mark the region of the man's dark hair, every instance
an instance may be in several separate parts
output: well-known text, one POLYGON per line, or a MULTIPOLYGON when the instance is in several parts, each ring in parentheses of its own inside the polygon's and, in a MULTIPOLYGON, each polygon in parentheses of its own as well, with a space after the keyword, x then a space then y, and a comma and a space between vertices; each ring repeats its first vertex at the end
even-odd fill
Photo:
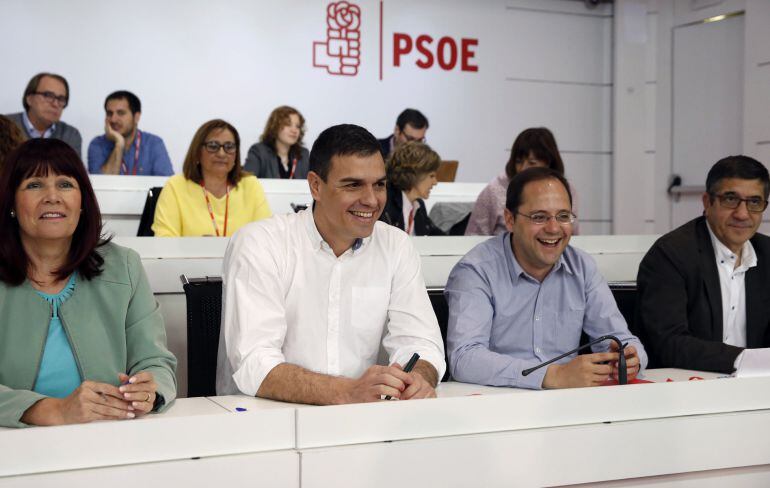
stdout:
POLYGON ((319 175, 321 179, 325 182, 330 171, 332 157, 339 156, 355 155, 365 157, 380 152, 381 147, 378 140, 365 128, 351 124, 342 124, 327 128, 319 134, 312 147, 309 157, 309 170, 319 175))
MULTIPOLYGON (((37 92, 39 84, 43 77, 50 77, 55 79, 64 84, 67 98, 68 99, 70 92, 68 82, 63 76, 56 74, 45 72, 37 74, 30 79, 22 97, 23 108, 28 112, 30 107, 26 100, 27 96, 34 94, 37 92)), ((64 105, 65 109, 68 104, 68 100, 64 105)))
POLYGON ((770 177, 766 168, 762 163, 750 157, 742 155, 724 157, 712 166, 708 173, 706 181, 706 190, 711 196, 715 193, 721 180, 729 178, 736 178, 750 180, 759 179, 763 186, 764 198, 767 199, 770 192, 770 177))
POLYGON ((532 167, 516 174, 509 184, 506 196, 506 208, 515 215, 522 203, 522 198, 523 192, 527 184, 538 181, 550 179, 556 179, 563 185, 567 192, 569 199, 570 207, 572 207, 572 196, 569 184, 563 174, 551 168, 541 167, 532 167))
POLYGON ((138 112, 141 112, 141 104, 140 100, 136 95, 131 92, 124 90, 120 90, 112 93, 107 96, 104 103, 105 112, 107 108, 107 103, 112 100, 120 100, 125 99, 127 102, 132 115, 134 115, 138 112))
POLYGON ((429 128, 428 119, 419 111, 415 109, 407 108, 397 118, 396 124, 400 131, 403 131, 406 125, 408 124, 417 129, 429 128))

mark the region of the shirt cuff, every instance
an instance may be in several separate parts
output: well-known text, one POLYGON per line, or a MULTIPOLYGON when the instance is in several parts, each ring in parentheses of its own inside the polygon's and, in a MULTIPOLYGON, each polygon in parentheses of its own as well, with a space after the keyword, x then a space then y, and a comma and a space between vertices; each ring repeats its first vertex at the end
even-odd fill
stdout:
POLYGON ((543 367, 524 377, 519 370, 517 377, 512 383, 511 386, 515 387, 533 389, 543 389, 543 381, 548 367, 543 367))
POLYGON ((391 364, 398 362, 403 368, 409 360, 414 352, 418 353, 420 355, 420 359, 429 362, 437 370, 437 382, 440 383, 446 371, 446 363, 443 355, 433 350, 421 350, 417 349, 410 352, 405 351, 396 353, 391 359, 391 364))
POLYGON ((232 377, 239 390, 244 394, 255 397, 263 381, 273 368, 285 362, 285 360, 282 354, 278 354, 260 358, 247 358, 233 374, 232 377))

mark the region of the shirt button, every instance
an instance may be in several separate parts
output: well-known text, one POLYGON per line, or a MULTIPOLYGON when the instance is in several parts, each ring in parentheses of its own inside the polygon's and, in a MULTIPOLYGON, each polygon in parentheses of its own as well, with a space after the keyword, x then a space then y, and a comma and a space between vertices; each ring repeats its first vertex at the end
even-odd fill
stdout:
POLYGON ((539 354, 540 352, 541 354, 541 347, 540 349, 539 347, 535 349, 535 352, 539 354))
POLYGON ((541 320, 540 319, 540 316, 536 316, 535 319, 537 321, 541 320))

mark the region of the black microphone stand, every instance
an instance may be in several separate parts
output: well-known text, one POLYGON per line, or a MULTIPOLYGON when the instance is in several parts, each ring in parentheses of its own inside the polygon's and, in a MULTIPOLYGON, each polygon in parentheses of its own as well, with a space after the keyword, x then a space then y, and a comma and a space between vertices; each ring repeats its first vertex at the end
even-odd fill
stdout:
POLYGON ((627 378, 627 366, 624 351, 626 344, 624 344, 616 337, 612 335, 605 335, 595 339, 590 342, 531 368, 526 369, 522 371, 522 375, 526 376, 538 369, 551 364, 559 360, 605 340, 613 340, 618 346, 619 357, 618 364, 618 383, 624 385, 628 383, 627 378))

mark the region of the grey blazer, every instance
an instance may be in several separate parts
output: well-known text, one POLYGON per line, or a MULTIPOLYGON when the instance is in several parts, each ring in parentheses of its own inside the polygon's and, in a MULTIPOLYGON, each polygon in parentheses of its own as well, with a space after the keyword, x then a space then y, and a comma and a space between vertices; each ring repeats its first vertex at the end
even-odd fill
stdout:
MULTIPOLYGON (((81 151, 82 145, 82 139, 78 130, 74 127, 62 121, 56 122, 56 127, 51 136, 52 138, 61 140, 73 148, 82 159, 81 151)), ((22 111, 17 113, 5 115, 10 119, 14 121, 22 130, 28 138, 33 137, 28 133, 23 121, 22 111)))
MULTIPOLYGON (((267 145, 261 142, 253 144, 248 152, 243 168, 260 178, 280 178, 278 166, 280 163, 278 155, 267 145)), ((306 179, 309 166, 309 151, 303 147, 301 151, 293 179, 306 179)))

